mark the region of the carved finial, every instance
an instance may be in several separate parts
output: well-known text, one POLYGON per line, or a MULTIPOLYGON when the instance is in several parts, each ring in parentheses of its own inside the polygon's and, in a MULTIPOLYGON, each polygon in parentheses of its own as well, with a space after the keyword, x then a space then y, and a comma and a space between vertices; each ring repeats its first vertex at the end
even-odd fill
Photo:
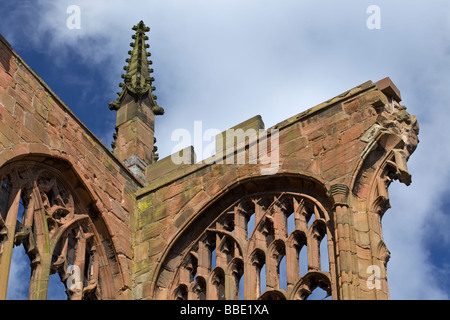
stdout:
POLYGON ((148 97, 151 103, 151 108, 155 115, 160 115, 164 114, 164 109, 157 105, 153 93, 155 87, 151 85, 155 79, 149 75, 154 71, 148 67, 153 63, 147 59, 151 54, 146 49, 150 47, 145 41, 149 39, 144 33, 150 31, 150 28, 146 26, 142 20, 136 25, 132 27, 135 33, 131 38, 135 41, 130 43, 130 45, 133 49, 129 51, 130 57, 126 59, 127 64, 123 69, 127 72, 121 76, 124 80, 124 83, 121 83, 122 90, 117 100, 109 104, 109 108, 112 110, 118 110, 122 101, 124 96, 127 94, 131 95, 135 101, 138 101, 144 97, 148 97))

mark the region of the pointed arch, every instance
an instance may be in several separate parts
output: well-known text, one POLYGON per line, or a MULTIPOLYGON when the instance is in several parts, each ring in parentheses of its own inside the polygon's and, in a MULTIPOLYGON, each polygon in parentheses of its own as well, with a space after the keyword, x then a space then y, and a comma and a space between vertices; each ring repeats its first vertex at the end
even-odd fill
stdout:
MULTIPOLYGON (((119 268, 115 256, 111 254, 113 247, 111 238, 88 189, 70 165, 65 162, 55 158, 37 162, 32 158, 22 158, 18 161, 12 161, 0 167, 0 179, 3 188, 1 197, 2 214, 9 222, 9 226, 3 225, 2 229, 8 236, 0 239, 0 248, 23 244, 30 259, 32 270, 30 282, 29 299, 46 299, 50 274, 58 273, 65 286, 68 299, 113 299, 118 290, 112 276, 119 268), (21 221, 17 221, 17 207, 20 196, 24 199, 25 209, 21 221), (6 206, 4 198, 9 198, 6 206), (7 190, 10 185, 11 191, 7 190)), ((8 274, 10 258, 7 254, 0 254, 1 273, 8 274)), ((1 295, 6 295, 7 280, 0 288, 1 295)))
MULTIPOLYGON (((301 248, 316 253, 307 258, 311 269, 320 271, 320 242, 327 234, 329 251, 334 254, 334 234, 329 199, 324 188, 309 180, 304 180, 299 176, 286 179, 283 175, 266 177, 255 184, 253 180, 242 181, 227 188, 228 192, 217 198, 212 199, 210 203, 194 215, 169 244, 156 271, 154 298, 158 299, 158 294, 171 293, 165 297, 172 297, 181 284, 187 285, 191 293, 193 284, 197 282, 197 288, 201 287, 197 280, 200 276, 206 279, 205 285, 207 289, 205 297, 209 299, 217 296, 210 279, 215 279, 215 285, 223 283, 217 270, 222 270, 226 276, 223 282, 226 299, 236 299, 244 286, 244 299, 257 299, 266 291, 278 290, 286 297, 290 296, 295 285, 300 281, 299 256, 301 248), (198 272, 195 278, 187 276, 187 266, 192 265, 193 256, 198 262, 198 272), (295 214, 295 230, 288 234, 287 218, 289 214, 295 214), (246 232, 249 216, 255 216, 255 225, 250 235, 246 232), (211 258, 209 252, 216 252, 216 263, 213 267, 209 260, 211 258), (317 249, 313 249, 314 239, 317 239, 317 249), (310 225, 309 230, 307 226, 308 219, 310 225), (283 289, 279 288, 282 281, 283 289)), ((336 271, 333 267, 327 274, 329 278, 335 277, 336 271)))

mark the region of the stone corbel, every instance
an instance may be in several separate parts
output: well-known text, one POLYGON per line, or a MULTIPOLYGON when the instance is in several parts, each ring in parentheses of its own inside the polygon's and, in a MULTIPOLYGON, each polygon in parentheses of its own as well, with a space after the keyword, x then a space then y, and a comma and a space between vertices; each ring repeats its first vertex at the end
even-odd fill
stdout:
POLYGON ((387 161, 388 165, 390 165, 391 168, 395 170, 395 178, 396 178, 401 182, 409 186, 411 182, 411 175, 408 171, 407 166, 407 156, 405 151, 400 149, 394 149, 393 151, 394 157, 394 161, 390 160, 387 161))
POLYGON ((340 206, 350 207, 349 206, 349 189, 347 185, 341 184, 336 184, 331 186, 328 192, 328 194, 333 202, 333 207, 340 206))

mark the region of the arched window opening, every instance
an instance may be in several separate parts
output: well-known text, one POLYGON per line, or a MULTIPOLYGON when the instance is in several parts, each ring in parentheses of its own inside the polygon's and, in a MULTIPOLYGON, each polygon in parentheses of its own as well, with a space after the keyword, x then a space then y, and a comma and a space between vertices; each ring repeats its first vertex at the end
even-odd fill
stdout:
POLYGON ((215 269, 211 279, 211 291, 212 291, 210 299, 219 300, 224 300, 225 298, 225 276, 223 270, 220 268, 216 268, 218 269, 215 269))
POLYGON ((328 295, 327 291, 319 287, 317 287, 312 291, 310 295, 308 295, 307 300, 331 300, 331 296, 329 295, 328 295))
POLYGON ((287 232, 288 236, 293 232, 296 230, 295 219, 295 215, 296 214, 292 213, 287 217, 287 232))
POLYGON ((239 299, 243 299, 244 297, 244 264, 241 258, 235 258, 230 265, 229 268, 231 275, 231 283, 230 283, 232 286, 230 294, 230 299, 236 300, 239 299))
POLYGON ((224 266, 228 265, 235 255, 239 255, 239 253, 236 253, 237 249, 235 245, 234 241, 231 237, 227 236, 223 236, 220 243, 218 250, 219 250, 219 256, 217 259, 219 267, 220 266, 224 266))
POLYGON ((266 266, 265 264, 259 269, 258 280, 258 292, 257 296, 259 296, 263 294, 267 289, 267 279, 266 266))
POLYGON ((199 276, 198 276, 194 282, 193 281, 191 292, 191 297, 187 297, 191 300, 205 300, 206 298, 206 282, 203 277, 199 276))
POLYGON ((316 218, 315 216, 314 209, 309 207, 305 210, 306 214, 307 228, 309 228, 315 219, 316 218))
POLYGON ((325 233, 320 243, 320 249, 321 269, 323 271, 328 272, 330 271, 329 264, 328 242, 327 238, 327 234, 325 233))
POLYGON ((311 240, 308 246, 308 269, 317 270, 321 270, 321 252, 320 247, 322 240, 326 234, 326 226, 323 220, 317 218, 311 225, 309 229, 309 236, 311 240))
POLYGON ((186 285, 180 285, 175 291, 174 296, 174 300, 187 300, 188 298, 188 291, 186 285))
POLYGON ((234 233, 235 229, 234 216, 233 214, 226 214, 222 220, 222 226, 223 230, 233 233, 234 233))
MULTIPOLYGON (((12 184, 10 175, 7 175, 2 178, 1 182, 0 191, 0 231, 2 230, 5 225, 6 218, 7 212, 8 214, 9 202, 11 197, 12 189, 12 184)), ((5 235, 0 234, 0 237, 4 236, 5 235)), ((2 239, 1 237, 0 239, 1 241, 2 239)))
POLYGON ((206 276, 210 272, 216 267, 217 258, 216 251, 216 234, 208 232, 203 240, 199 242, 198 253, 198 259, 199 257, 198 265, 199 271, 202 276, 206 276))
POLYGON ((214 269, 216 266, 217 257, 216 253, 216 249, 214 248, 211 252, 211 269, 214 269))
POLYGON ((283 256, 279 263, 278 267, 279 279, 279 289, 286 290, 287 288, 287 269, 286 256, 283 256))
POLYGON ((331 299, 331 283, 329 278, 327 274, 322 272, 311 271, 302 278, 296 286, 293 298, 297 300, 327 300, 331 299))
POLYGON ((276 290, 269 290, 271 291, 267 291, 259 297, 259 300, 286 300, 286 299, 285 295, 281 292, 276 290))
POLYGON ((281 240, 276 240, 269 249, 271 253, 270 254, 270 260, 268 261, 268 265, 269 271, 267 275, 269 277, 267 280, 267 286, 271 289, 280 289, 283 282, 284 287, 287 288, 286 269, 286 261, 285 257, 286 253, 285 243, 281 240), (282 261, 285 263, 282 266, 282 261))
POLYGON ((254 213, 250 215, 247 222, 247 239, 248 241, 255 227, 255 220, 256 216, 254 213))
POLYGON ((57 273, 55 273, 50 275, 49 280, 48 291, 47 296, 47 300, 67 300, 68 298, 66 291, 66 287, 57 273))
POLYGON ((254 298, 259 297, 262 293, 266 291, 266 261, 264 253, 262 250, 258 249, 253 255, 251 259, 251 263, 252 269, 250 273, 251 279, 251 293, 254 298))
POLYGON ((184 279, 184 282, 189 283, 196 280, 197 275, 198 263, 198 259, 196 253, 192 252, 189 255, 189 259, 187 264, 186 265, 186 269, 188 272, 189 279, 184 279))
MULTIPOLYGON (((206 212, 198 218, 211 217, 209 224, 202 221, 205 225, 204 231, 195 234, 195 241, 190 243, 181 257, 179 252, 170 255, 171 264, 178 259, 178 266, 167 287, 175 293, 181 284, 188 285, 189 299, 203 297, 201 293, 205 293, 206 299, 258 299, 262 297, 273 298, 306 299, 317 286, 321 287, 323 283, 329 284, 334 273, 329 271, 328 246, 333 247, 333 243, 327 239, 327 220, 329 215, 323 205, 310 196, 297 193, 280 193, 266 192, 259 194, 248 193, 241 199, 229 204, 221 204, 208 210, 221 211, 210 215, 206 212), (320 273, 321 285, 312 283, 305 288, 305 281, 311 281, 311 274, 320 273), (206 279, 204 292, 203 285, 199 279, 206 279), (223 276, 216 272, 223 269, 223 276)), ((327 292, 331 292, 329 286, 325 286, 327 292)), ((180 241, 175 248, 180 248, 180 241)), ((189 234, 191 239, 194 234, 189 234)))
MULTIPOLYGON (((82 203, 74 189, 85 193, 82 184, 72 177, 70 186, 59 171, 43 162, 22 161, 18 163, 11 163, 0 169, 0 275, 13 275, 17 266, 15 257, 22 257, 25 262, 20 264, 28 266, 27 271, 21 271, 26 277, 16 277, 8 279, 0 279, 0 298, 13 297, 16 278, 20 279, 26 289, 28 299, 95 299, 112 297, 111 284, 111 273, 104 274, 105 291, 99 287, 99 257, 114 264, 112 260, 106 256, 103 246, 109 244, 108 236, 102 238, 105 242, 101 243, 90 214, 95 210, 92 204, 82 203), (78 268, 75 280, 69 272, 69 267, 78 268), (72 286, 72 280, 77 286, 72 286)), ((95 220, 99 225, 104 222, 95 220)), ((105 265, 102 270, 110 268, 105 265)), ((21 299, 27 298, 22 295, 21 299)))
POLYGON ((238 298, 240 300, 244 300, 244 286, 245 284, 244 273, 240 278, 238 282, 239 295, 238 298))
POLYGON ((9 277, 7 296, 6 299, 9 300, 24 300, 28 299, 29 289, 29 281, 31 274, 30 260, 23 245, 14 247, 12 254, 11 267, 9 277))
POLYGON ((265 237, 265 245, 268 247, 272 242, 275 238, 275 234, 274 227, 273 218, 270 216, 266 216, 264 222, 262 226, 262 232, 261 232, 265 237))
POLYGON ((308 258, 307 247, 305 246, 306 247, 302 247, 299 252, 299 276, 301 277, 305 275, 308 271, 308 258))

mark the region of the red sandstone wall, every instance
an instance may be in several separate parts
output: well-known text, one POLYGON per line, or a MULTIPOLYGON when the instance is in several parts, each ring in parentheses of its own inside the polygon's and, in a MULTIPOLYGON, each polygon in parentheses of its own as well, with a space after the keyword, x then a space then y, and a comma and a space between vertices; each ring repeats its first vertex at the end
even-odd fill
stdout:
MULTIPOLYGON (((279 170, 274 176, 279 177, 288 185, 295 183, 293 177, 314 181, 328 191, 329 198, 325 200, 336 205, 330 205, 329 210, 338 210, 333 213, 336 242, 338 279, 333 280, 340 291, 334 296, 342 299, 369 298, 388 298, 387 284, 379 291, 361 289, 367 278, 366 270, 359 267, 373 264, 378 258, 371 248, 381 241, 381 229, 372 224, 369 229, 367 220, 374 219, 366 210, 367 197, 360 193, 352 192, 355 184, 364 184, 367 189, 373 188, 373 169, 367 176, 361 173, 377 161, 382 155, 376 154, 368 161, 364 162, 378 138, 377 125, 381 128, 389 118, 394 122, 397 108, 403 109, 391 96, 398 91, 389 79, 377 85, 370 81, 320 105, 284 121, 273 127, 279 130, 279 144, 272 145, 272 152, 279 152, 280 161, 279 170)), ((148 169, 149 185, 137 193, 137 205, 138 215, 135 252, 134 299, 165 299, 170 295, 166 286, 175 271, 170 268, 177 265, 177 258, 166 256, 170 248, 183 233, 196 225, 202 219, 209 219, 200 215, 203 209, 209 206, 219 205, 218 199, 233 192, 233 188, 243 183, 248 183, 261 178, 261 164, 231 165, 223 164, 205 165, 198 164, 179 167, 178 178, 176 169, 165 168, 169 174, 152 180, 152 165, 148 169)), ((388 135, 401 136, 401 130, 395 128, 398 122, 388 130, 388 135)), ((396 144, 384 148, 380 154, 387 155, 396 144)), ((271 176, 266 176, 262 183, 271 184, 271 176)), ((159 169, 155 167, 154 174, 159 176, 159 169)), ((399 93, 394 97, 399 101, 399 93)))
MULTIPOLYGON (((0 167, 8 162, 27 158, 37 160, 59 159, 71 165, 98 208, 109 232, 120 268, 115 278, 118 298, 150 299, 167 297, 167 288, 155 286, 157 282, 164 284, 167 280, 161 267, 166 262, 166 255, 178 236, 201 219, 203 210, 225 196, 240 197, 231 191, 243 181, 252 185, 252 179, 260 179, 262 165, 229 165, 225 164, 180 166, 168 174, 152 179, 152 170, 158 163, 149 166, 148 185, 139 190, 140 184, 111 153, 72 113, 43 82, 4 42, 0 40, 0 167), (134 212, 134 196, 137 197, 136 216, 134 212)), ((414 121, 399 104, 399 93, 389 80, 374 84, 370 81, 339 96, 280 123, 274 127, 280 131, 279 143, 272 145, 272 152, 279 152, 280 162, 276 176, 293 185, 297 178, 313 181, 328 193, 327 202, 332 213, 336 239, 338 278, 335 283, 339 290, 338 298, 387 298, 388 292, 385 282, 381 292, 362 290, 367 277, 364 267, 385 260, 378 213, 387 208, 387 196, 380 191, 385 182, 387 167, 393 165, 401 174, 400 178, 407 182, 408 176, 404 162, 417 144, 417 133, 414 127, 414 121), (391 152, 398 147, 405 153, 405 160, 398 157, 391 152)), ((270 176, 265 176, 265 183, 271 183, 270 176)))
POLYGON ((120 269, 115 276, 116 298, 128 298, 130 291, 130 277, 132 266, 132 218, 134 210, 133 194, 139 185, 135 179, 110 152, 76 117, 8 45, 0 40, 0 168, 7 162, 23 159, 36 159, 37 161, 52 158, 67 162, 75 171, 95 203, 105 223, 114 246, 114 254, 120 265, 120 269))

